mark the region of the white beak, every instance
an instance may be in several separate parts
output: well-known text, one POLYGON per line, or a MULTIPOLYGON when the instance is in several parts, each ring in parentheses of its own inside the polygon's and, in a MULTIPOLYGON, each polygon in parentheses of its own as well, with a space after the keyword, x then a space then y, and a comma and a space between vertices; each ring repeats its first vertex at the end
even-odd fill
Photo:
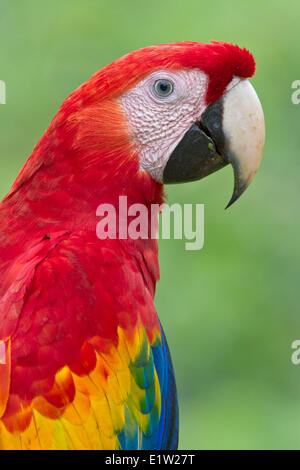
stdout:
POLYGON ((244 192, 251 182, 257 171, 260 163, 263 151, 265 138, 265 128, 264 117, 262 107, 258 97, 253 87, 248 80, 241 80, 226 93, 223 95, 223 120, 222 124, 225 141, 224 157, 233 165, 235 182, 233 194, 227 208, 244 192))

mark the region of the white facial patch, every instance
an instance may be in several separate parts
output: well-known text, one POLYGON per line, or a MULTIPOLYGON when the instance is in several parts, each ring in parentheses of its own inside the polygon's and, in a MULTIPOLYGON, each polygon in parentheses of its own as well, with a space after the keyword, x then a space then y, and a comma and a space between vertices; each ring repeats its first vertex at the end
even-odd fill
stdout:
POLYGON ((171 154, 192 124, 199 120, 202 113, 206 107, 205 98, 208 85, 208 76, 197 69, 176 71, 158 70, 150 74, 131 89, 126 92, 118 99, 129 121, 133 139, 138 147, 140 159, 140 168, 146 171, 158 182, 162 182, 164 168, 171 154), (160 96, 155 86, 159 79, 172 83, 172 92, 166 96, 160 96))

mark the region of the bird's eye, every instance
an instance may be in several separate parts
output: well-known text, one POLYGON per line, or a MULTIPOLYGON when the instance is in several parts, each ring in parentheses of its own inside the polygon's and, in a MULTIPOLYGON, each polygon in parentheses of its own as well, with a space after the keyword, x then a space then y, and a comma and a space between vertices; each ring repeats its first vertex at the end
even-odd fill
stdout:
POLYGON ((161 80, 157 80, 154 84, 154 90, 156 94, 160 97, 166 97, 170 95, 173 91, 174 87, 172 82, 166 79, 159 79, 161 80))

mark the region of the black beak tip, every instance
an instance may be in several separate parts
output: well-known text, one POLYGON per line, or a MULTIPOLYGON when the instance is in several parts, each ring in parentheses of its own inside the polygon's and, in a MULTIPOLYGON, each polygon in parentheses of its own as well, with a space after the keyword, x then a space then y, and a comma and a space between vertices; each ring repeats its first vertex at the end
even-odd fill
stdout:
POLYGON ((242 195, 247 188, 249 184, 247 181, 242 182, 242 181, 237 179, 237 182, 234 189, 232 196, 230 200, 225 208, 225 210, 232 206, 234 202, 236 202, 238 198, 242 195))
POLYGON ((229 208, 229 207, 233 205, 234 202, 238 199, 239 195, 235 195, 233 194, 230 200, 227 205, 226 204, 225 210, 229 208))

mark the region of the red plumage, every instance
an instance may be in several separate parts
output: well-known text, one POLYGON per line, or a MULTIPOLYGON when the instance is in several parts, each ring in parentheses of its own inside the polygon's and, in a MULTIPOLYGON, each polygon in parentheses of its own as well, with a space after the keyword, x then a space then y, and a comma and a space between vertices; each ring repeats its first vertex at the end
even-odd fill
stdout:
MULTIPOLYGON (((2 369, 2 377, 9 381, 9 388, 3 386, 0 396, 0 411, 6 410, 2 418, 7 429, 22 432, 29 427, 31 416, 31 400, 41 397, 47 401, 47 416, 58 417, 61 409, 75 398, 75 388, 70 376, 66 376, 62 384, 55 382, 55 374, 64 367, 80 377, 96 368, 96 352, 106 354, 112 348, 118 348, 118 328, 122 328, 131 336, 141 321, 151 345, 155 339, 154 334, 160 329, 153 301, 156 282, 159 276, 156 240, 99 240, 96 236, 96 208, 103 202, 116 206, 120 195, 127 195, 128 205, 139 202, 150 208, 151 203, 160 204, 163 200, 163 187, 139 168, 138 150, 132 142, 127 122, 116 98, 156 68, 172 69, 199 68, 209 75, 209 83, 206 99, 207 103, 218 99, 234 75, 245 78, 253 75, 255 67, 253 58, 249 52, 234 45, 219 43, 203 44, 186 42, 176 44, 150 47, 129 54, 100 70, 68 97, 35 148, 0 207, 1 228, 0 237, 1 310, 0 339, 11 342, 11 368, 2 369)), ((103 365, 103 381, 110 375, 103 365)), ((36 404, 38 410, 44 408, 39 400, 36 404)))

